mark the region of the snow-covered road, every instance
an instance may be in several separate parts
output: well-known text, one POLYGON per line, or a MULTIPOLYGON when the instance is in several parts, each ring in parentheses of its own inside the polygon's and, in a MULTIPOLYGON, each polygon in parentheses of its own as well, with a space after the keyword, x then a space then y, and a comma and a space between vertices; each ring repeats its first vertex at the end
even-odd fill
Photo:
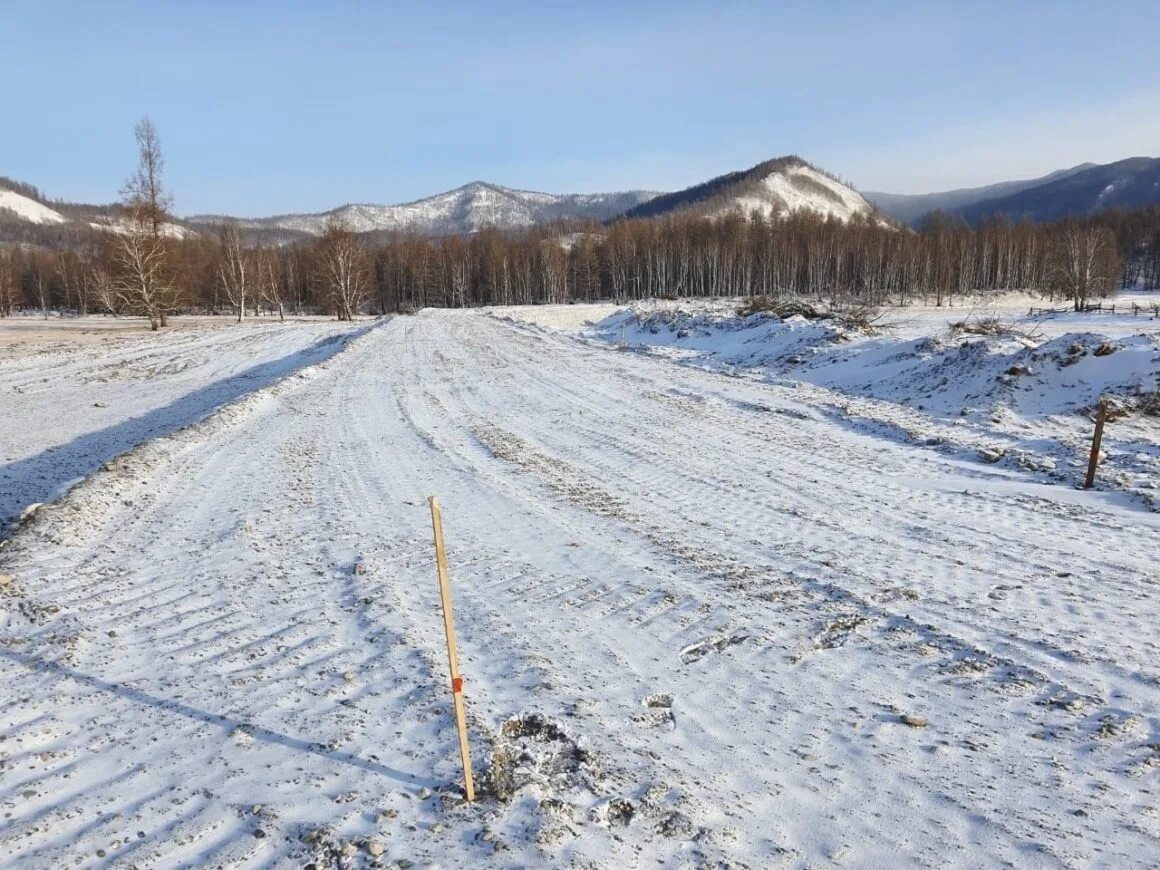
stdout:
POLYGON ((26 318, 3 321, 0 338, 24 338, 0 345, 0 515, 0 538, 28 505, 51 500, 106 461, 148 439, 164 435, 202 419, 227 402, 267 385, 300 367, 320 361, 339 351, 352 327, 331 321, 223 323, 213 326, 201 324, 162 333, 115 331, 110 328, 133 322, 79 317, 60 326, 26 318), (40 326, 53 340, 37 335, 40 326))
POLYGON ((1160 860, 1160 639, 1156 627, 1160 517, 1110 496, 1083 492, 873 436, 816 410, 796 392, 587 343, 474 313, 430 312, 384 322, 329 358, 117 461, 25 528, 0 558, 0 570, 14 576, 0 613, 0 854, 24 866, 304 865, 310 862, 610 866, 778 865, 1149 866, 1160 860), (455 798, 458 761, 425 496, 442 500, 474 754, 485 793, 476 807, 455 798))

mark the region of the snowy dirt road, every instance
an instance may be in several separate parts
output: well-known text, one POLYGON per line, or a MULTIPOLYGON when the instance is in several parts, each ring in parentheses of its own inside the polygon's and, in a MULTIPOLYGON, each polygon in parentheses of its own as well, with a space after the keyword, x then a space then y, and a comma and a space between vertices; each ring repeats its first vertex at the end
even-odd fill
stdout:
POLYGON ((159 333, 115 329, 135 322, 79 317, 60 326, 24 318, 0 323, 0 503, 0 539, 28 505, 51 500, 108 460, 146 440, 167 434, 201 419, 232 400, 267 385, 298 368, 321 361, 342 349, 344 336, 356 332, 348 325, 328 321, 200 325, 159 333), (38 325, 49 338, 38 335, 38 325))
POLYGON ((11 580, 0 594, 0 856, 22 866, 429 864, 632 866, 995 866, 1151 866, 1160 859, 1160 642, 1155 625, 1160 518, 1109 495, 1086 493, 872 436, 816 411, 789 386, 761 385, 470 313, 427 312, 378 325, 331 358, 243 399, 201 424, 146 445, 95 476, 19 533, 0 559, 11 580), (480 802, 470 807, 457 798, 458 761, 425 496, 436 493, 443 505, 480 802))

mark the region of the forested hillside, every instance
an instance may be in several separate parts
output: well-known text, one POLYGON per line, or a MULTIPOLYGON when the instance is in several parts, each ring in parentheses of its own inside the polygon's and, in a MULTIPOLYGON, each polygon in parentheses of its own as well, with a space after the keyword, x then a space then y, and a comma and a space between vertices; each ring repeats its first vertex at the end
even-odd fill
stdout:
POLYGON ((1089 167, 1061 178, 1056 178, 1015 193, 974 203, 959 211, 968 222, 976 222, 986 217, 1003 214, 1015 219, 1025 217, 1035 220, 1055 220, 1070 216, 1084 216, 1112 208, 1139 208, 1160 203, 1160 158, 1136 157, 1110 164, 1089 167))
POLYGON ((907 224, 914 224, 933 211, 945 211, 957 213, 974 204, 1011 195, 1092 167, 1097 164, 1086 163, 1059 170, 1038 178, 999 182, 983 186, 920 194, 898 194, 870 191, 864 193, 867 199, 891 217, 907 224))
MULTIPOLYGON (((385 312, 425 307, 637 299, 659 296, 807 296, 855 306, 924 299, 939 304, 982 291, 1031 290, 1081 306, 1120 287, 1160 287, 1160 207, 1106 210, 1082 219, 1036 222, 998 217, 969 222, 944 212, 931 213, 916 231, 888 222, 847 185, 796 157, 781 158, 651 201, 610 222, 562 220, 506 231, 482 223, 474 232, 448 235, 367 229, 340 210, 317 227, 220 220, 191 224, 177 220, 161 177, 160 141, 146 120, 138 130, 141 162, 121 204, 97 207, 47 202, 34 187, 7 182, 4 191, 16 210, 0 211, 0 231, 11 244, 0 246, 0 317, 22 309, 146 315, 159 328, 170 314, 193 311, 231 314, 239 319, 257 313, 329 313, 346 320, 363 311, 385 312)), ((524 207, 535 197, 544 216, 573 207, 557 196, 521 194, 524 207)), ((1087 169, 1054 182, 1088 190, 1087 169)), ((608 199, 587 206, 611 208, 608 199)))
POLYGON ((1086 163, 1053 172, 1036 179, 1003 182, 982 187, 915 195, 868 192, 866 197, 893 218, 917 226, 924 217, 934 211, 943 211, 957 215, 974 224, 984 219, 1004 215, 1013 220, 1025 218, 1042 221, 1088 216, 1114 208, 1139 208, 1160 204, 1160 158, 1137 157, 1106 164, 1086 163))
POLYGON ((658 196, 627 211, 627 218, 646 218, 683 213, 704 217, 738 212, 748 216, 756 212, 767 218, 805 212, 846 220, 873 215, 874 209, 857 191, 794 154, 761 163, 746 171, 728 173, 678 192, 658 196))
MULTIPOLYGON (((511 235, 490 229, 470 236, 427 239, 399 234, 371 243, 338 224, 308 243, 247 247, 228 226, 220 235, 164 240, 168 310, 246 313, 258 310, 333 313, 362 310, 384 312, 411 308, 679 296, 806 295, 865 305, 925 299, 940 304, 975 291, 1032 289, 1081 302, 1121 286, 1160 287, 1160 209, 1116 211, 1086 220, 1039 224, 998 219, 974 227, 937 215, 916 232, 887 228, 869 219, 846 223, 805 213, 774 220, 730 215, 717 220, 684 216, 618 221, 612 224, 554 225, 511 235)), ((85 245, 58 248, 10 247, 0 254, 0 314, 19 308, 133 312, 117 250, 124 237, 96 232, 85 245)))

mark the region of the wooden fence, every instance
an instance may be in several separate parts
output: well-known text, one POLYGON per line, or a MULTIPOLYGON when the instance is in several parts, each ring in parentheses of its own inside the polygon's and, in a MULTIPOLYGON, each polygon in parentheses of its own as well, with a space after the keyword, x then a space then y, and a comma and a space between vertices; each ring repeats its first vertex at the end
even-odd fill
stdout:
MULTIPOLYGON (((1155 317, 1160 317, 1160 302, 1153 302, 1143 306, 1133 302, 1129 305, 1119 305, 1120 313, 1130 312, 1134 317, 1140 315, 1155 317)), ((1060 308, 1048 308, 1031 306, 1029 312, 1029 316, 1076 313, 1073 308, 1066 307, 1060 308)), ((1082 313, 1105 313, 1115 315, 1117 308, 1116 304, 1106 305, 1102 303, 1084 305, 1082 309, 1082 313)))

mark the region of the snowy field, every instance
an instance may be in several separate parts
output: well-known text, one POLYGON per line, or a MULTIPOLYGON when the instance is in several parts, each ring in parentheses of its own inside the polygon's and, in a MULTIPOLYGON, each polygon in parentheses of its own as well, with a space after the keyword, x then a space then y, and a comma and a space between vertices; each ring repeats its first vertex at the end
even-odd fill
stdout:
MULTIPOLYGON (((954 300, 954 304, 946 306, 921 305, 893 306, 882 308, 878 325, 891 334, 909 337, 927 335, 965 318, 997 317, 1017 323, 1035 325, 1049 335, 1079 328, 1106 328, 1110 324, 1116 332, 1129 332, 1140 328, 1154 332, 1160 331, 1160 323, 1142 314, 1134 317, 1131 312, 1132 303, 1146 309, 1160 302, 1160 291, 1119 293, 1114 299, 1105 300, 1109 305, 1113 303, 1125 313, 1113 315, 1096 313, 1042 316, 1028 314, 1031 308, 1064 308, 1068 304, 1061 301, 1050 302, 1039 296, 1015 293, 954 300)), ((598 323, 614 313, 628 308, 642 312, 692 310, 731 314, 745 301, 740 299, 704 300, 663 300, 655 299, 625 305, 609 302, 532 306, 494 306, 488 312, 503 319, 512 319, 562 331, 575 331, 598 323)))
POLYGON ((595 305, 492 309, 497 317, 580 335, 595 342, 741 378, 792 387, 816 409, 843 423, 895 439, 933 447, 946 454, 1039 473, 1067 485, 1083 479, 1096 409, 1102 396, 1113 400, 1113 421, 1106 430, 1100 484, 1160 511, 1160 317, 1132 313, 1132 302, 1149 311, 1160 302, 1160 292, 1118 295, 1115 313, 1028 313, 1045 305, 1044 300, 1012 294, 953 307, 886 308, 875 315, 870 329, 828 319, 776 318, 762 313, 740 317, 741 300, 650 301, 629 306, 595 305), (991 334, 982 328, 990 324, 1000 328, 991 334))
POLYGON ((28 505, 51 500, 109 460, 144 441, 195 423, 230 401, 270 383, 292 371, 338 353, 352 328, 329 321, 275 322, 272 318, 235 325, 230 318, 178 318, 174 329, 152 334, 140 318, 87 317, 67 318, 18 317, 0 320, 0 390, 4 411, 0 420, 0 536, 28 505))
POLYGON ((6 406, 49 433, 50 456, 6 413, 4 498, 16 479, 31 500, 92 472, 63 499, 38 511, 0 551, 0 740, 0 856, 17 866, 775 866, 1148 867, 1160 862, 1160 637, 1156 625, 1160 516, 1147 502, 1156 420, 1109 423, 1111 473, 1096 491, 1076 490, 1070 451, 1038 442, 1074 416, 1089 388, 1156 374, 1155 321, 1114 329, 1112 354, 1048 347, 1009 390, 996 392, 991 355, 1029 354, 1067 334, 1107 332, 1109 321, 1061 327, 1017 351, 1012 336, 938 339, 946 324, 836 339, 819 324, 763 324, 759 333, 722 313, 628 312, 567 307, 498 313, 432 311, 343 330, 323 324, 179 332, 6 357, 0 367, 6 406), (426 496, 442 499, 480 802, 462 802, 426 496), (963 353, 969 385, 929 371, 963 353), (858 382, 855 351, 883 377, 858 382), (1116 458, 1130 440, 1144 458, 1116 458))

